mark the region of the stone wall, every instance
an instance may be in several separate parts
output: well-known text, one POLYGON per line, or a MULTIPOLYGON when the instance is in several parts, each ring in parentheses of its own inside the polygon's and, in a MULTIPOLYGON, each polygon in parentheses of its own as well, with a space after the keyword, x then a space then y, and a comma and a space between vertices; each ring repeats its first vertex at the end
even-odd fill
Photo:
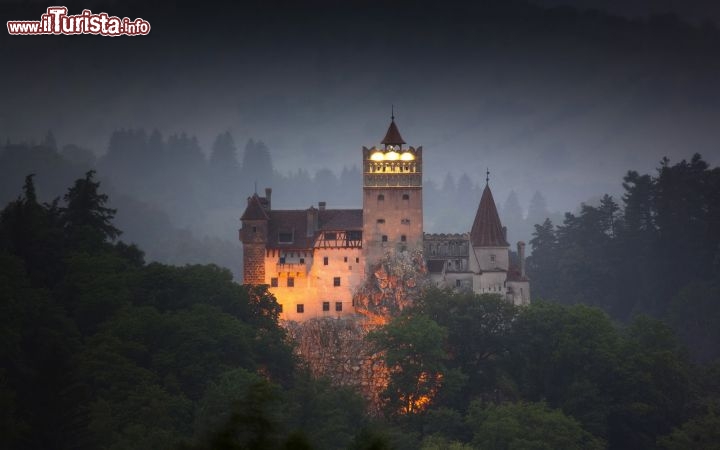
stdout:
POLYGON ((267 283, 265 279, 265 268, 264 264, 265 260, 265 248, 264 244, 244 244, 243 249, 243 282, 246 284, 263 284, 267 283))

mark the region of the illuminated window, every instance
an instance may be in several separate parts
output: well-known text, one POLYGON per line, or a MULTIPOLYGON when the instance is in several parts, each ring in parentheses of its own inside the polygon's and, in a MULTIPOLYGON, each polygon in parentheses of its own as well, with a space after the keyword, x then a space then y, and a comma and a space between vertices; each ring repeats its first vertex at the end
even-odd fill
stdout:
POLYGON ((278 279, 277 277, 273 277, 272 279, 271 277, 271 287, 278 287, 278 279))
POLYGON ((328 257, 324 257, 323 260, 323 264, 327 266, 329 263, 329 259, 328 257))
POLYGON ((298 304, 297 303, 296 308, 297 313, 304 313, 304 304, 298 304))
POLYGON ((406 235, 401 235, 401 242, 406 242, 407 238, 406 240, 406 235))
POLYGON ((335 287, 337 287, 341 286, 341 278, 339 277, 334 277, 334 278, 333 282, 335 287))
POLYGON ((329 311, 330 309, 330 302, 328 301, 324 301, 322 305, 322 310, 325 311, 329 311))
POLYGON ((388 237, 387 235, 383 235, 381 239, 382 239, 382 242, 386 242, 388 241, 388 237))
POLYGON ((336 302, 335 305, 335 311, 337 312, 341 312, 342 310, 342 302, 336 302))
POLYGON ((294 287, 294 277, 288 277, 287 282, 287 287, 294 287))

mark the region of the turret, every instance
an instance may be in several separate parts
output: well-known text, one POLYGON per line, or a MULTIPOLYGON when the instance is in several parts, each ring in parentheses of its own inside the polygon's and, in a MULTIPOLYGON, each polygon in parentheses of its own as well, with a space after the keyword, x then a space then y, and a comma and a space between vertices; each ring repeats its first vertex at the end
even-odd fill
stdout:
MULTIPOLYGON (((270 207, 269 199, 260 197, 255 194, 248 198, 246 209, 240 219, 242 224, 240 231, 240 239, 243 245, 243 282, 246 284, 262 284, 266 283, 264 262, 268 237, 268 226, 270 207)), ((265 194, 269 194, 272 191, 268 189, 265 194)))

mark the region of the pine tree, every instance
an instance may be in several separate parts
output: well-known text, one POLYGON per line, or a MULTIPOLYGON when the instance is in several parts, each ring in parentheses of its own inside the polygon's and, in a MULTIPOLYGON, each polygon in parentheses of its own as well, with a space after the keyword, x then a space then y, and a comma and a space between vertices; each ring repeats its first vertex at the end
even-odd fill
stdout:
POLYGON ((108 196, 98 192, 100 182, 94 181, 95 171, 91 170, 87 172, 84 178, 76 180, 74 186, 70 188, 64 198, 67 205, 61 209, 62 222, 66 237, 70 245, 77 249, 90 250, 99 246, 108 241, 114 241, 122 232, 111 224, 117 210, 103 206, 108 202, 108 196))

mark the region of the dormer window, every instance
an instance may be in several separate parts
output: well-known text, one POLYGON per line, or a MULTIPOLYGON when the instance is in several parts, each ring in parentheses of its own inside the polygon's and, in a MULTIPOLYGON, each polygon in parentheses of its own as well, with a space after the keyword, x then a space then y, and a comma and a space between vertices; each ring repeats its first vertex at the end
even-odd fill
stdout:
POLYGON ((282 244, 285 243, 292 243, 293 241, 293 234, 290 230, 290 232, 286 231, 283 231, 278 233, 278 243, 282 244))

